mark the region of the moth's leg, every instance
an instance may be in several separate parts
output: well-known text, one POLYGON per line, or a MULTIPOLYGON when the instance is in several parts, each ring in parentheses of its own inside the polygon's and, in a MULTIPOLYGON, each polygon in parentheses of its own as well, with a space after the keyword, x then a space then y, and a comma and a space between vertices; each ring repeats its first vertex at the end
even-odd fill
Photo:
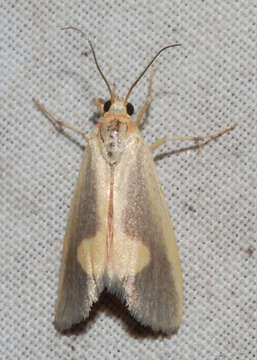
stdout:
POLYGON ((105 115, 104 114, 104 111, 102 106, 100 106, 106 102, 107 101, 101 98, 95 98, 94 97, 93 102, 96 106, 101 116, 105 115))
POLYGON ((160 146, 169 141, 194 141, 200 143, 198 142, 206 141, 217 138, 225 133, 230 131, 234 129, 236 125, 237 124, 233 124, 228 127, 212 134, 209 134, 205 136, 201 137, 187 136, 183 137, 163 138, 159 139, 153 143, 150 147, 150 149, 152 152, 158 148, 160 146))
POLYGON ((58 120, 50 113, 45 109, 45 107, 36 99, 34 98, 32 99, 35 104, 50 121, 56 126, 60 129, 63 127, 67 128, 82 136, 87 140, 89 139, 89 136, 79 130, 75 129, 65 122, 58 120))
POLYGON ((155 70, 153 70, 150 77, 148 89, 148 93, 146 101, 142 108, 138 114, 136 122, 136 125, 139 126, 145 113, 149 107, 152 100, 152 83, 153 77, 155 73, 155 70))

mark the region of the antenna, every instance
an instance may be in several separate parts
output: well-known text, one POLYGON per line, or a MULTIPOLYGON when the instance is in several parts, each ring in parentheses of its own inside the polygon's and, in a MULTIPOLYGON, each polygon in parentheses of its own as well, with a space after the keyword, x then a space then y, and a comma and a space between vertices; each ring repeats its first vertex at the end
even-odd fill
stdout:
POLYGON ((113 93, 109 84, 100 67, 97 60, 94 48, 92 43, 88 38, 86 34, 79 29, 75 27, 69 26, 71 27, 65 27, 60 29, 63 30, 73 30, 77 31, 83 35, 89 43, 90 47, 92 51, 95 63, 98 70, 103 79, 106 84, 108 89, 111 96, 111 101, 113 104, 114 100, 114 93, 113 93))
POLYGON ((133 89, 139 81, 144 75, 148 69, 160 54, 165 50, 169 48, 174 47, 181 46, 181 44, 172 44, 174 45, 169 45, 165 47, 164 47, 160 50, 159 51, 152 59, 148 64, 144 70, 139 76, 136 80, 132 85, 129 90, 127 95, 125 99, 125 104, 126 104, 131 93, 133 89))

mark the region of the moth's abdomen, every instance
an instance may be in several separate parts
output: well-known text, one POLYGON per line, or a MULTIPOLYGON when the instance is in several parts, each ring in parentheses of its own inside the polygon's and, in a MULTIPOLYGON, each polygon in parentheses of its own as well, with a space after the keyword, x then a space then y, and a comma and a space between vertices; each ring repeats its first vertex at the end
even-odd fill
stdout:
POLYGON ((99 139, 101 152, 106 161, 110 164, 113 165, 119 162, 121 158, 122 154, 124 150, 127 134, 127 124, 122 122, 118 119, 115 119, 109 122, 101 124, 99 128, 99 139))

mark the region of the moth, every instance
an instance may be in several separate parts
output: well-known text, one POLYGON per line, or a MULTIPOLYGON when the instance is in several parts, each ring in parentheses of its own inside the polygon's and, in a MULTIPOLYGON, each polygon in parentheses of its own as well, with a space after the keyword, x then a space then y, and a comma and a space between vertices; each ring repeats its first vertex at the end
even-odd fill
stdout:
MULTIPOLYGON (((181 45, 175 44, 164 47, 156 54, 130 88, 124 99, 117 96, 104 75, 98 63, 92 42, 88 40, 96 66, 106 85, 110 95, 109 100, 93 99, 102 118, 90 136, 53 117, 38 100, 32 99, 40 110, 57 126, 61 128, 65 127, 82 135, 88 144, 85 151, 70 210, 64 243, 55 318, 56 328, 61 331, 68 329, 88 318, 92 306, 105 288, 110 292, 117 295, 125 304, 132 316, 144 326, 150 326, 152 330, 170 334, 177 330, 181 321, 183 310, 183 283, 181 266, 175 236, 168 209, 155 166, 152 154, 156 148, 168 141, 184 140, 201 141, 210 139, 231 130, 233 126, 204 137, 162 138, 150 146, 146 145, 139 130, 142 119, 151 102, 153 72, 150 78, 147 100, 138 114, 136 122, 132 121, 133 105, 128 100, 135 86, 158 56, 166 49, 181 45)), ((80 32, 86 37, 78 28, 67 27, 80 32)))

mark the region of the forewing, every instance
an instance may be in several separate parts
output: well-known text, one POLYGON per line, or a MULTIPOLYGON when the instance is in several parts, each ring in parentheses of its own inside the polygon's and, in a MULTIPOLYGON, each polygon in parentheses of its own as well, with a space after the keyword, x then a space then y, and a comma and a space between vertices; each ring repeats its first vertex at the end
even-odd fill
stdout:
POLYGON ((102 220, 107 218, 100 215, 105 212, 108 205, 106 197, 106 191, 105 187, 108 183, 108 171, 104 162, 98 161, 97 145, 93 140, 85 151, 70 211, 64 242, 58 296, 56 307, 55 325, 57 329, 62 330, 68 329, 73 325, 78 323, 88 317, 91 306, 98 298, 103 288, 103 275, 106 258, 106 249, 105 245, 106 231, 106 223, 102 220), (99 186, 99 173, 101 173, 101 186, 99 186))
POLYGON ((144 143, 140 135, 127 146, 127 150, 123 155, 115 176, 114 212, 113 270, 111 290, 117 293, 122 293, 126 303, 132 315, 144 325, 148 325, 155 331, 161 331, 168 333, 176 330, 180 323, 183 310, 183 292, 182 273, 175 236, 170 218, 168 207, 164 198, 159 179, 152 156, 148 148, 144 143))

